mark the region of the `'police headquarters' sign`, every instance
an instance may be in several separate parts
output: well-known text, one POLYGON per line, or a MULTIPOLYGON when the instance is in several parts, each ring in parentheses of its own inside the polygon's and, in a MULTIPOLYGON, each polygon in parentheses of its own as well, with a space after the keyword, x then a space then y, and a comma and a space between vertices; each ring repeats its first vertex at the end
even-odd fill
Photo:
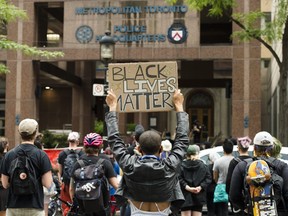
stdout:
POLYGON ((174 109, 172 99, 174 92, 178 87, 178 79, 177 62, 142 62, 140 63, 131 63, 109 64, 108 75, 109 89, 113 89, 118 98, 118 112, 147 112, 168 111, 174 109))

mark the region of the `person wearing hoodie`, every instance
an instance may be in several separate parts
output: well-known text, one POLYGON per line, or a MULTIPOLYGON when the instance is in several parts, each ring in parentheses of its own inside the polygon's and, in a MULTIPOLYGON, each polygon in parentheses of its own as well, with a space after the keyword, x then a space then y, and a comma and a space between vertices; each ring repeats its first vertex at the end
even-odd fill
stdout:
POLYGON ((212 177, 208 167, 203 161, 199 159, 199 154, 200 150, 199 146, 194 144, 195 145, 189 145, 187 151, 186 159, 182 161, 181 168, 181 172, 179 178, 179 180, 183 194, 185 198, 185 202, 181 208, 181 216, 202 216, 202 210, 203 206, 206 202, 206 192, 207 186, 212 182, 212 177))

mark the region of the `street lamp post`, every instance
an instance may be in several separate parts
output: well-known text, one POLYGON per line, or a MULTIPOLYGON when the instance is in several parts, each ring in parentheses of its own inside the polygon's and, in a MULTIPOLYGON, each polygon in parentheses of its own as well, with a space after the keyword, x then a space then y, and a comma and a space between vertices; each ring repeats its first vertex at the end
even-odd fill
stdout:
MULTIPOLYGON (((111 36, 111 33, 108 29, 106 32, 105 30, 105 35, 101 38, 99 42, 100 46, 100 59, 104 64, 105 68, 104 81, 104 93, 106 96, 108 86, 107 79, 108 64, 114 59, 115 42, 111 36)), ((103 104, 104 116, 103 135, 103 136, 107 136, 107 130, 105 122, 105 115, 108 110, 107 104, 106 104, 104 100, 103 104)))

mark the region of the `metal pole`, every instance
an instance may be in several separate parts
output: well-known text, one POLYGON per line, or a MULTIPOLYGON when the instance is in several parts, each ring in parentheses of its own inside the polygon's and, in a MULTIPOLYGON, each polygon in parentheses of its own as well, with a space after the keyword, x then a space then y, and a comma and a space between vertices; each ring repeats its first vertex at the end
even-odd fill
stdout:
MULTIPOLYGON (((108 111, 108 107, 106 103, 105 99, 104 97, 103 106, 104 117, 103 126, 103 136, 104 140, 106 140, 107 140, 107 127, 105 119, 106 114, 109 110, 108 111)), ((107 94, 108 86, 107 77, 108 67, 108 63, 106 60, 104 63, 105 68, 104 81, 104 93, 105 97, 107 94)), ((108 142, 105 141, 104 143, 104 144, 105 148, 106 146, 105 144, 108 142)))

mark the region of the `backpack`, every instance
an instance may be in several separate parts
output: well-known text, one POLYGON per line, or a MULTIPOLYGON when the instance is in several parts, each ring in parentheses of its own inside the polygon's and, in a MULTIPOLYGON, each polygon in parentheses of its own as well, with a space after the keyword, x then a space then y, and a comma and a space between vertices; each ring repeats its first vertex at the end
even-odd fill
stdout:
POLYGON ((277 215, 277 206, 283 199, 282 193, 283 185, 283 178, 277 174, 275 164, 274 166, 273 161, 277 159, 271 157, 267 158, 262 157, 260 158, 254 158, 244 159, 247 163, 246 168, 246 173, 244 179, 244 191, 246 203, 248 207, 249 211, 254 213, 255 211, 266 212, 270 214, 272 212, 276 212, 275 214, 277 215), (264 172, 266 167, 270 169, 263 175, 265 176, 261 182, 256 180, 251 179, 251 177, 247 177, 249 169, 252 163, 259 164, 259 168, 264 166, 263 170, 264 172), (259 196, 255 197, 255 194, 253 190, 265 191, 263 193, 259 193, 259 196), (255 202, 258 207, 256 206, 257 210, 255 210, 255 202), (251 194, 251 187, 254 194, 251 194))
POLYGON ((19 149, 17 153, 15 149, 12 150, 16 153, 16 158, 12 161, 8 173, 9 171, 10 179, 10 183, 13 194, 21 196, 22 195, 30 195, 34 194, 37 190, 38 186, 38 182, 33 164, 31 160, 31 155, 32 155, 34 151, 33 151, 29 154, 27 154, 19 145, 18 149, 19 149))
POLYGON ((81 151, 80 149, 76 150, 71 149, 68 149, 64 150, 64 151, 66 155, 67 155, 64 161, 63 178, 64 183, 68 184, 70 181, 71 176, 74 165, 78 160, 79 159, 80 151, 81 151))
POLYGON ((105 190, 109 193, 109 184, 107 179, 105 176, 104 168, 103 163, 104 159, 100 157, 96 164, 85 165, 84 161, 79 159, 78 163, 79 163, 81 167, 75 170, 74 174, 75 188, 75 196, 76 198, 84 201, 88 201, 93 200, 93 203, 94 209, 102 210, 104 209, 106 205, 105 200, 106 195, 104 194, 105 190))
POLYGON ((243 161, 238 157, 234 157, 233 159, 237 162, 237 164, 243 161))

